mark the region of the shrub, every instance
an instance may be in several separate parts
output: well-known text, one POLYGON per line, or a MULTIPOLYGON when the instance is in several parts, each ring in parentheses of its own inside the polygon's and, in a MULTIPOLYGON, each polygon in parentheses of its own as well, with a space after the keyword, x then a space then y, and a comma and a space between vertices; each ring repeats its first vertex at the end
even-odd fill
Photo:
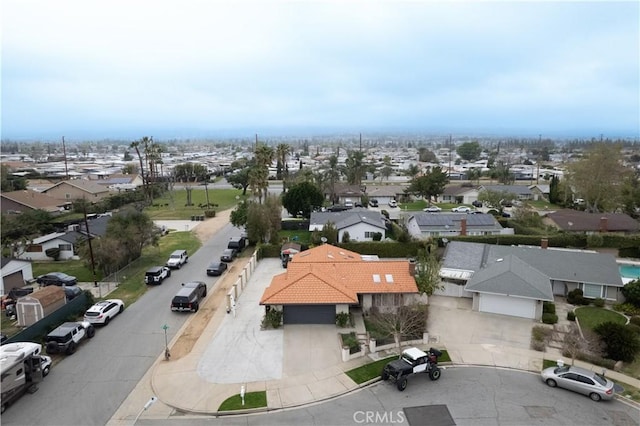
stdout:
POLYGON ((567 320, 571 321, 575 321, 576 316, 574 312, 573 311, 569 311, 568 313, 567 311, 567 320))
POLYGON ((270 309, 263 318, 262 323, 262 328, 273 328, 275 329, 281 327, 282 317, 282 311, 275 309, 270 309))
POLYGON ((622 304, 615 304, 613 307, 615 311, 621 312, 628 315, 640 315, 640 308, 637 307, 629 303, 626 303, 622 304))
POLYGON ((57 247, 53 247, 55 248, 50 248, 45 250, 46 257, 47 256, 53 258, 56 262, 59 258, 61 249, 57 247))
POLYGON ((547 313, 554 314, 556 313, 556 308, 554 303, 545 301, 544 303, 543 301, 543 313, 547 313))
POLYGON ((600 298, 596 298, 593 302, 594 306, 602 308, 603 306, 604 308, 605 303, 604 299, 600 298))
POLYGON ((382 239, 383 234, 381 232, 377 232, 375 233, 374 233, 372 238, 374 242, 375 241, 381 241, 382 239))
POLYGON ((350 354, 356 353, 360 351, 361 349, 360 344, 354 332, 350 332, 352 333, 344 334, 340 334, 342 342, 342 346, 345 347, 349 347, 350 351, 350 354))
POLYGON ((636 335, 640 335, 640 325, 637 325, 635 324, 630 323, 626 325, 626 327, 633 331, 636 335))
POLYGON ((204 216, 208 218, 211 218, 216 216, 216 211, 214 210, 205 210, 204 212, 204 216))
POLYGON ((351 241, 349 232, 347 231, 346 230, 343 234, 342 239, 342 243, 349 243, 351 241))
POLYGON ((637 279, 626 284, 622 289, 622 294, 624 295, 626 304, 627 302, 637 307, 640 307, 640 279, 637 279))
POLYGON ((595 248, 602 247, 604 242, 602 235, 598 234, 591 234, 587 236, 587 243, 590 248, 595 248))
POLYGON ((580 305, 585 304, 584 298, 583 295, 583 291, 580 289, 575 289, 567 293, 567 302, 574 305, 580 305))
POLYGON ((336 315, 336 323, 339 327, 343 328, 347 326, 347 324, 351 324, 351 316, 350 314, 345 312, 341 312, 336 315))
POLYGON ((531 339, 531 348, 538 351, 544 351, 547 344, 551 337, 553 330, 547 327, 539 326, 534 326, 532 330, 531 339))
POLYGON ((630 318, 629 322, 632 324, 640 326, 640 316, 634 316, 630 318))
POLYGON ((632 362, 637 354, 640 350, 640 338, 630 329, 624 325, 611 322, 606 322, 596 326, 594 330, 601 338, 605 344, 607 357, 616 360, 620 360, 626 362, 632 362))
POLYGON ((546 324, 554 324, 558 322, 558 317, 556 314, 548 313, 543 313, 542 318, 542 322, 546 324))

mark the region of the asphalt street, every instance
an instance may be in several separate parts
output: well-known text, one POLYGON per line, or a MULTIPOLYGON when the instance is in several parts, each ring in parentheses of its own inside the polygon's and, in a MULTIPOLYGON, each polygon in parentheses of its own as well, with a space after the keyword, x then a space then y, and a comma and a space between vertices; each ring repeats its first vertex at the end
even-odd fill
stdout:
POLYGON ((95 337, 82 343, 75 354, 66 357, 56 364, 34 394, 27 394, 12 404, 2 416, 2 425, 104 425, 111 417, 165 348, 165 338, 163 326, 167 324, 167 340, 172 339, 188 317, 190 313, 171 312, 169 303, 183 281, 198 280, 206 282, 210 291, 219 278, 206 276, 206 267, 212 259, 217 258, 231 236, 238 236, 240 231, 228 224, 195 253, 190 255, 188 263, 179 270, 174 270, 171 276, 160 285, 152 287, 135 303, 128 307, 106 327, 98 327, 95 337))
POLYGON ((139 419, 137 425, 266 425, 412 425, 502 425, 595 425, 630 426, 640 424, 640 409, 618 401, 595 402, 584 396, 558 388, 550 388, 541 381, 539 374, 503 369, 475 367, 455 367, 444 370, 440 380, 433 382, 426 376, 411 376, 407 389, 400 393, 392 383, 379 382, 348 395, 324 402, 304 407, 259 414, 221 417, 177 415, 171 420, 149 419, 139 419), (410 418, 410 412, 422 410, 423 416, 410 418))

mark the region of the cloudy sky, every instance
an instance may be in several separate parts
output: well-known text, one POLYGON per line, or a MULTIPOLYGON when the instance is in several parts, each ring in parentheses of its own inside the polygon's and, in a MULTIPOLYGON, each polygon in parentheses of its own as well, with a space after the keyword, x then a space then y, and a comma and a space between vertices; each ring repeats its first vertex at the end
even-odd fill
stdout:
POLYGON ((51 138, 136 138, 147 134, 158 138, 233 135, 390 131, 435 133, 567 136, 640 136, 640 3, 636 1, 612 2, 509 2, 361 1, 123 0, 98 1, 80 0, 2 0, 2 137, 6 139, 51 138))

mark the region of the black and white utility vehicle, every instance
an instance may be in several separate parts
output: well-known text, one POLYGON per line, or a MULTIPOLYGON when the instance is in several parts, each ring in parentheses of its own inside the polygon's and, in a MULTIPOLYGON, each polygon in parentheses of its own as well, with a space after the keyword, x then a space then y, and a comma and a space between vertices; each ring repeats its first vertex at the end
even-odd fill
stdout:
POLYGON ((383 381, 392 380, 396 383, 398 390, 402 391, 406 390, 408 377, 414 374, 421 373, 427 373, 430 379, 434 381, 440 379, 441 371, 437 364, 438 357, 443 354, 438 350, 431 347, 427 353, 417 348, 410 348, 403 351, 399 359, 390 362, 385 365, 381 374, 381 377, 383 381))
POLYGON ((145 273, 145 284, 149 284, 158 285, 162 283, 165 279, 171 276, 171 269, 166 266, 155 266, 148 269, 145 273))
POLYGON ((45 346, 47 354, 63 353, 70 355, 74 353, 80 342, 86 338, 92 338, 95 334, 95 329, 93 325, 87 321, 79 321, 77 322, 65 322, 49 333, 46 337, 46 346, 45 346))

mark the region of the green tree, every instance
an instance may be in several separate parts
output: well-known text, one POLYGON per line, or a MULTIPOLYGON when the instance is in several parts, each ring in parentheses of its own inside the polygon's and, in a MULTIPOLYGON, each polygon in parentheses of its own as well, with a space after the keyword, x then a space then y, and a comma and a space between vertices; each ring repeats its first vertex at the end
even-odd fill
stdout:
POLYGON ((420 172, 420 168, 416 164, 412 164, 405 170, 405 174, 413 178, 417 176, 420 172))
POLYGON ((1 237, 3 247, 10 248, 15 257, 24 250, 26 243, 30 242, 35 237, 53 232, 54 229, 51 223, 52 217, 49 212, 42 210, 30 210, 17 214, 1 214, 1 237))
POLYGON ((249 172, 249 185, 254 195, 258 197, 258 201, 262 203, 263 198, 266 198, 268 187, 269 166, 271 165, 275 155, 273 148, 263 144, 261 144, 256 147, 254 154, 255 163, 249 172))
POLYGON ((606 347, 605 351, 607 358, 615 360, 620 360, 628 363, 633 362, 640 349, 640 337, 630 328, 622 324, 611 322, 606 322, 598 325, 594 330, 604 342, 606 347))
POLYGON ((8 192, 12 191, 25 190, 27 187, 27 182, 25 178, 12 175, 8 166, 3 164, 0 165, 1 175, 1 185, 0 190, 3 192, 8 192))
POLYGON ((479 159, 482 152, 482 149, 480 145, 476 140, 472 142, 468 142, 464 143, 458 147, 456 151, 459 156, 463 159, 467 161, 475 161, 479 159))
POLYGON ((393 173, 393 169, 389 166, 385 166, 381 168, 379 174, 380 172, 381 182, 383 178, 384 178, 388 180, 389 178, 393 173))
POLYGON ((620 206, 622 192, 625 181, 631 173, 630 169, 624 166, 621 145, 608 143, 598 143, 593 146, 583 158, 569 165, 567 177, 570 183, 575 189, 577 196, 584 199, 586 210, 595 213, 600 212, 613 211, 620 206))
POLYGON ((139 173, 139 169, 137 165, 134 163, 128 163, 123 166, 122 171, 123 174, 131 174, 129 175, 137 174, 139 173))
POLYGON ((420 176, 417 176, 412 179, 409 186, 405 191, 407 193, 422 196, 425 200, 430 202, 433 196, 437 200, 438 196, 443 193, 448 181, 448 177, 439 166, 434 168, 427 173, 420 176))
POLYGON ((634 305, 635 306, 640 308, 640 279, 637 279, 626 284, 622 289, 622 293, 625 297, 625 301, 634 305))
POLYGON ((249 185, 249 175, 252 167, 244 167, 238 171, 228 176, 227 180, 234 188, 243 190, 242 195, 245 196, 249 185))
POLYGON ((113 216, 109 221, 107 225, 106 235, 120 242, 124 248, 125 255, 128 262, 137 259, 141 254, 144 247, 148 245, 158 246, 160 231, 154 224, 150 217, 145 213, 132 208, 128 208, 113 216))
POLYGON ((325 243, 332 244, 338 244, 338 230, 333 222, 327 222, 320 231, 312 231, 311 239, 313 243, 317 245, 323 243, 322 238, 326 239, 325 243))
POLYGON ((435 253, 435 247, 430 245, 430 250, 419 250, 416 262, 416 270, 415 279, 419 292, 431 296, 435 291, 441 287, 440 270, 440 263, 435 253))
POLYGON ((634 174, 630 173, 624 180, 621 190, 621 196, 624 212, 632 217, 636 218, 640 217, 640 170, 634 174))
POLYGON ((230 214, 230 222, 233 226, 238 227, 242 227, 246 226, 247 220, 248 210, 248 206, 249 202, 243 200, 234 208, 230 214))
POLYGON ((549 202, 553 204, 556 204, 562 201, 560 198, 560 189, 559 178, 555 175, 551 177, 551 178, 549 186, 549 202))
POLYGON ((515 177, 511 171, 510 166, 506 163, 502 161, 498 161, 494 168, 492 169, 493 177, 497 179, 501 183, 507 185, 511 184, 515 181, 515 177))
POLYGON ((187 162, 189 163, 185 163, 176 165, 173 171, 175 180, 181 182, 195 182, 202 181, 207 179, 208 171, 207 167, 201 164, 187 162))
POLYGON ((478 196, 478 200, 484 204, 492 208, 497 209, 501 214, 505 208, 502 204, 503 201, 509 201, 517 198, 517 195, 507 191, 497 191, 484 189, 480 191, 478 196))
POLYGON ((272 196, 267 196, 263 204, 256 202, 252 202, 248 204, 246 229, 248 234, 249 240, 253 243, 259 243, 277 242, 277 237, 281 222, 281 205, 278 197, 272 196))
POLYGON ((480 168, 470 168, 466 173, 466 175, 467 179, 471 181, 476 180, 478 184, 482 175, 482 172, 480 168))
POLYGON ((347 153, 347 158, 345 161, 345 175, 349 184, 354 185, 360 185, 364 176, 366 172, 366 167, 364 161, 364 153, 361 151, 349 150, 347 153))
POLYGON ((282 205, 286 208, 288 212, 294 216, 301 212, 302 216, 306 218, 309 218, 312 211, 322 206, 324 199, 322 192, 317 186, 309 182, 301 182, 291 187, 288 192, 283 195, 282 200, 282 205))
POLYGON ((291 151, 291 147, 287 144, 282 143, 277 145, 276 150, 277 167, 277 171, 276 178, 283 181, 283 190, 286 190, 286 182, 288 177, 288 173, 287 158, 291 151))
POLYGON ((418 161, 423 162, 437 163, 438 161, 437 157, 436 156, 433 152, 425 147, 420 147, 418 150, 418 161))

